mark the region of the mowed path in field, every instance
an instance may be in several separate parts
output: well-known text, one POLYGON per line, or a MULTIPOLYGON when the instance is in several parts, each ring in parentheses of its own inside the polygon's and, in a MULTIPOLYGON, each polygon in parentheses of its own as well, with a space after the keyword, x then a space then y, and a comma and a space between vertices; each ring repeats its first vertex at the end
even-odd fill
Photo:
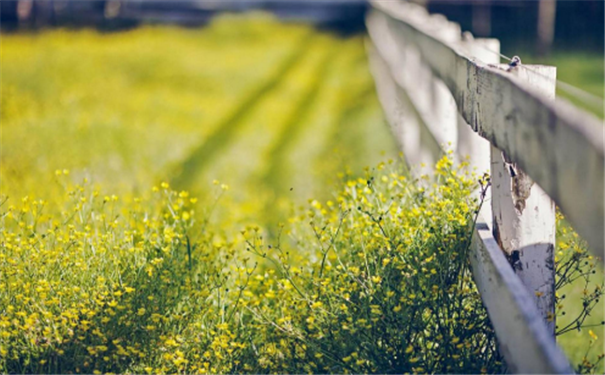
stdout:
POLYGON ((37 34, 2 36, 2 120, 3 126, 0 174, 3 194, 11 196, 30 195, 52 200, 59 188, 53 181, 55 170, 70 169, 70 178, 77 182, 87 177, 107 193, 140 194, 163 180, 201 197, 211 192, 214 179, 231 187, 223 199, 224 206, 237 207, 216 214, 234 223, 253 221, 273 226, 285 219, 293 203, 301 203, 310 198, 327 198, 339 172, 362 173, 363 168, 395 154, 395 147, 374 94, 373 82, 368 70, 362 36, 343 38, 300 25, 285 25, 269 18, 255 16, 251 18, 224 17, 216 20, 209 27, 195 30, 166 27, 143 28, 111 34, 102 34, 92 31, 50 31, 37 34))

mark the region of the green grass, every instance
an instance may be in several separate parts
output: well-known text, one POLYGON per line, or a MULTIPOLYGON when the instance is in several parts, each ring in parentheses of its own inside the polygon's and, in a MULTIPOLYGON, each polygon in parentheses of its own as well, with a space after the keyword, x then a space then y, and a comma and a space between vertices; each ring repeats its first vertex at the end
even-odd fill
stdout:
MULTIPOLYGON (((592 362, 596 361, 597 357, 603 353, 605 332, 603 322, 605 318, 605 303, 597 300, 595 305, 590 314, 583 323, 584 328, 570 331, 558 336, 557 340, 573 364, 580 364, 585 358, 592 362), (591 340, 590 329, 598 336, 596 340, 591 340)), ((588 258, 582 261, 582 266, 586 271, 589 265, 595 264, 589 278, 579 277, 573 282, 567 284, 557 290, 561 305, 556 322, 558 329, 562 329, 573 323, 582 311, 583 303, 587 295, 594 291, 595 287, 604 285, 603 261, 596 258, 592 259, 588 258)), ((586 249, 586 244, 577 238, 575 233, 571 232, 570 225, 565 220, 558 223, 557 234, 557 259, 562 262, 567 248, 577 246, 586 249)), ((603 373, 605 367, 602 361, 594 371, 596 373, 603 373)), ((561 281, 559 276, 557 282, 561 281)))
MULTIPOLYGON (((210 197, 215 193, 214 179, 232 187, 222 190, 221 205, 208 204, 199 212, 186 213, 205 223, 209 216, 223 227, 208 243, 221 244, 230 234, 251 223, 260 223, 274 239, 277 226, 290 216, 293 205, 301 205, 311 197, 326 200, 332 198, 331 186, 345 174, 350 178, 364 175, 363 168, 396 154, 395 146, 374 93, 374 84, 368 70, 362 36, 343 39, 300 25, 284 25, 266 16, 241 18, 227 17, 217 19, 207 28, 197 30, 166 27, 146 27, 119 33, 104 34, 88 30, 79 32, 60 30, 31 34, 2 35, 1 51, 2 77, 0 176, 2 196, 8 196, 10 206, 23 199, 25 206, 35 198, 47 200, 46 219, 71 217, 61 208, 66 184, 91 180, 97 190, 126 202, 118 215, 143 215, 133 198, 147 195, 151 186, 167 180, 177 189, 189 190, 193 196, 210 197)), ((598 95, 603 95, 603 58, 591 55, 554 54, 551 61, 558 66, 559 78, 598 95)), ((588 339, 585 332, 565 334, 559 341, 574 362, 581 360, 588 339)), ((584 287, 577 284, 562 292, 567 294, 567 316, 559 319, 559 324, 572 317, 584 287)), ((121 259, 83 259, 93 267, 104 265, 98 272, 114 275, 121 259)), ((603 313, 602 303, 590 321, 599 322, 603 313)), ((123 246, 120 238, 111 238, 111 246, 123 246)), ((107 215, 116 214, 100 202, 107 215)), ((604 335, 596 331, 602 347, 604 335)), ((21 259, 21 265, 26 268, 29 260, 21 259)), ((140 230, 133 224, 127 231, 140 230)), ((602 268, 596 279, 603 280, 602 268)), ((84 286, 92 280, 81 280, 84 286)))
POLYGON ((301 25, 284 25, 262 16, 247 18, 221 17, 208 28, 197 30, 162 27, 148 27, 120 33, 53 31, 41 33, 2 36, 2 107, 3 143, 0 168, 3 193, 12 196, 32 194, 52 196, 52 182, 55 169, 69 169, 75 178, 87 177, 118 192, 138 191, 162 180, 170 181, 176 187, 202 194, 214 179, 238 187, 233 199, 246 204, 275 208, 273 218, 284 219, 281 201, 293 199, 300 203, 311 197, 326 196, 325 185, 348 166, 359 173, 363 166, 377 162, 384 152, 392 156, 396 151, 373 91, 373 82, 367 68, 362 38, 341 39, 301 25))
MULTIPOLYGON (((593 311, 591 316, 586 319, 585 324, 593 327, 580 330, 568 332, 558 337, 558 343, 567 355, 572 364, 576 364, 581 363, 585 355, 589 360, 594 361, 598 355, 603 353, 605 331, 601 323, 604 319, 605 311, 604 301, 600 301, 593 311), (590 348, 588 331, 590 329, 599 337, 590 348)), ((583 293, 585 286, 583 280, 577 280, 579 281, 558 291, 559 295, 565 295, 566 297, 564 310, 567 315, 557 317, 557 326, 563 327, 572 322, 581 309, 583 293)), ((597 268, 597 273, 591 278, 590 291, 594 289, 595 285, 602 285, 604 281, 603 265, 597 268)), ((594 372, 602 374, 605 369, 602 361, 599 366, 594 372)))
MULTIPOLYGON (((542 64, 555 66, 557 69, 557 79, 566 83, 570 84, 599 98, 604 99, 605 79, 605 59, 601 53, 585 51, 559 51, 555 50, 549 57, 543 58, 537 58, 530 53, 521 55, 523 63, 534 64, 542 64)), ((576 105, 596 115, 601 119, 605 116, 603 99, 600 105, 596 105, 562 89, 558 87, 556 96, 564 98, 576 105)))

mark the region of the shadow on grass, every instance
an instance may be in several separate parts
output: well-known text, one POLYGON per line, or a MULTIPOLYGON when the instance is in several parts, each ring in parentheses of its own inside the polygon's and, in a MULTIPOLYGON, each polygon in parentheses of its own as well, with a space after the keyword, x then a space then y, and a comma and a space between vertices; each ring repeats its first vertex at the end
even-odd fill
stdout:
POLYGON ((233 139, 234 134, 244 122, 245 116, 251 112, 267 93, 273 90, 282 80, 296 65, 307 50, 313 39, 313 35, 308 33, 299 44, 298 48, 276 69, 276 73, 267 81, 249 94, 235 110, 230 114, 217 126, 215 131, 201 144, 196 148, 181 162, 177 165, 173 167, 176 172, 171 179, 171 183, 178 188, 183 188, 187 186, 211 163, 218 152, 228 146, 233 139))

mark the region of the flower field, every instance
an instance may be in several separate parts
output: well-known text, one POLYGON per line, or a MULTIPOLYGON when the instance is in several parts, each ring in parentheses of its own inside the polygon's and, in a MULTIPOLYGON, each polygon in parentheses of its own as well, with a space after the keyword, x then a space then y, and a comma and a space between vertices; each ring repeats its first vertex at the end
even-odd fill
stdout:
MULTIPOLYGON (((467 255, 477 201, 470 193, 485 183, 444 157, 435 167, 434 177, 411 178, 404 168, 374 94, 374 84, 368 70, 362 36, 342 38, 301 25, 283 24, 262 15, 251 17, 220 17, 203 29, 146 27, 115 33, 58 30, 2 36, 2 147, 0 151, 0 373, 498 373, 504 370, 490 323, 470 274, 467 255)), ((597 267, 573 232, 561 223, 558 270, 562 289, 581 286, 586 304, 577 309, 560 296, 558 314, 571 322, 586 310, 594 315, 581 320, 597 327, 583 329, 579 349, 571 354, 582 372, 601 371, 599 347, 604 342, 598 317, 602 287, 587 279, 597 267)))

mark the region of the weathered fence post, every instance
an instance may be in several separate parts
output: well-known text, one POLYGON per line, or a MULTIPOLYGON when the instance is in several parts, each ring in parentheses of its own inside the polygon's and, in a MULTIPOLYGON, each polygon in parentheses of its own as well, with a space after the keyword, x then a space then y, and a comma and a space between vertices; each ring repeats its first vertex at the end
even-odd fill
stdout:
MULTIPOLYGON (((555 235, 555 207, 553 202, 539 186, 514 163, 510 162, 505 153, 492 146, 491 153, 492 202, 494 236, 501 248, 506 252, 512 267, 532 296, 550 331, 554 336, 555 328, 555 270, 554 257, 555 235)), ((510 73, 528 83, 530 87, 534 88, 551 99, 555 97, 556 67, 531 65, 529 69, 519 66, 510 69, 510 73)), ((512 126, 510 136, 514 137, 523 136, 512 126)), ((536 152, 536 150, 527 150, 527 152, 536 152)), ((514 112, 511 116, 514 121, 514 112)))
POLYGON ((555 235, 554 205, 544 192, 548 193, 577 228, 587 237, 596 254, 603 254, 603 190, 605 154, 602 138, 602 124, 594 117, 564 102, 554 105, 555 69, 548 67, 498 65, 498 41, 450 39, 441 33, 449 25, 430 15, 422 8, 405 1, 370 0, 372 8, 367 18, 371 64, 381 102, 391 123, 402 133, 405 154, 411 151, 410 163, 418 154, 434 157, 439 146, 448 138, 445 126, 449 120, 441 122, 433 101, 433 90, 421 90, 432 83, 427 78, 440 80, 450 92, 463 119, 457 122, 458 155, 471 154, 471 163, 480 173, 492 166, 492 201, 494 216, 486 212, 489 204, 484 205, 477 221, 470 256, 473 276, 496 333, 503 357, 512 372, 571 374, 572 368, 554 340, 554 268, 553 255, 555 235), (399 106, 409 114, 395 113, 392 109, 399 100, 408 105, 399 106), (477 134, 501 149, 492 149, 477 139, 477 134), (413 124, 414 132, 406 135, 407 122, 413 124), (527 178, 523 170, 527 171, 544 190, 527 178), (514 269, 504 255, 514 260, 514 269), (501 154, 505 149, 510 158, 501 154), (397 97, 388 98, 388 92, 397 97))

